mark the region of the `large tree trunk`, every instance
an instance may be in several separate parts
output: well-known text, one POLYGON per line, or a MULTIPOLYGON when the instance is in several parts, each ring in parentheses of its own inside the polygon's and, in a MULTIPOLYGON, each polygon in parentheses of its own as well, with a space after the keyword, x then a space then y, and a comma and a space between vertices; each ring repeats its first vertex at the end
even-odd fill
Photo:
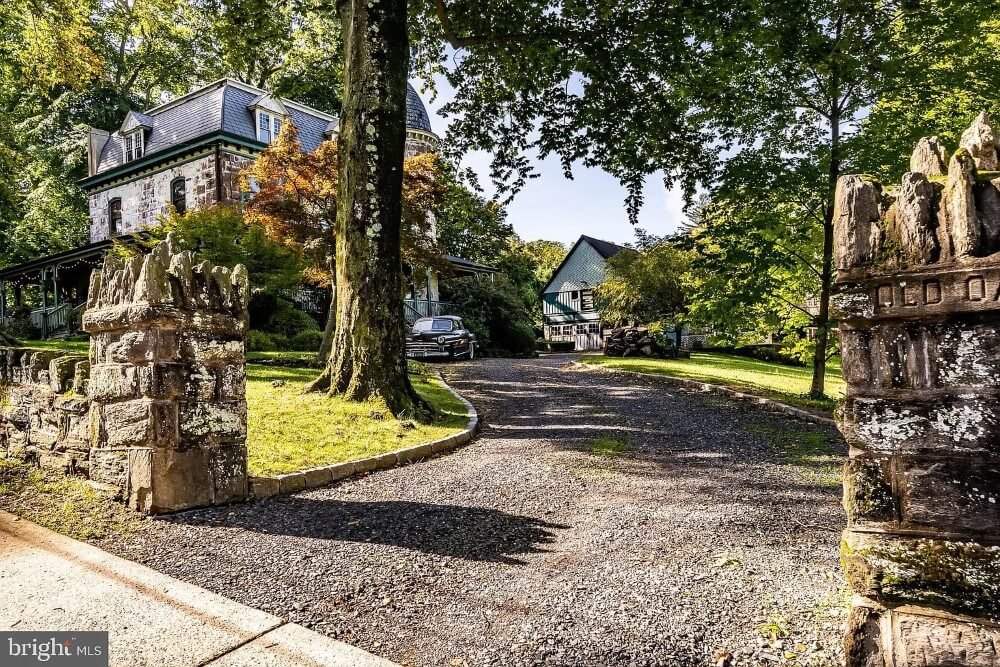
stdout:
POLYGON ((414 392, 406 372, 400 247, 405 120, 406 80, 408 71, 407 0, 341 0, 339 5, 345 42, 345 80, 338 141, 340 172, 336 235, 336 329, 327 373, 314 386, 328 384, 330 391, 352 400, 383 399, 393 414, 422 414, 429 410, 414 392))

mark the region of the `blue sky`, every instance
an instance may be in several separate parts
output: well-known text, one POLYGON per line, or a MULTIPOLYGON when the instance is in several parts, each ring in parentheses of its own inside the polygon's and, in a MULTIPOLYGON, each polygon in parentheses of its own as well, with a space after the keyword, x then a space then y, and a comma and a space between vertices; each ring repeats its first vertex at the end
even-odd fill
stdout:
MULTIPOLYGON (((624 205, 625 191, 614 178, 601 170, 573 166, 574 180, 565 179, 557 159, 551 158, 543 161, 534 160, 540 178, 529 181, 508 206, 508 220, 524 240, 546 239, 567 242, 573 242, 582 234, 620 243, 631 241, 634 237, 633 229, 628 221, 624 205)), ((653 176, 647 179, 644 191, 645 203, 640 213, 639 226, 652 233, 660 235, 673 232, 683 220, 682 198, 679 192, 665 190, 661 178, 653 176)), ((421 94, 430 115, 432 126, 436 133, 443 136, 449 122, 437 112, 453 97, 453 90, 442 77, 435 80, 437 91, 436 100, 422 90, 419 81, 411 82, 421 94)), ((484 152, 467 155, 463 164, 476 170, 488 196, 492 194, 489 179, 490 156, 484 152)))

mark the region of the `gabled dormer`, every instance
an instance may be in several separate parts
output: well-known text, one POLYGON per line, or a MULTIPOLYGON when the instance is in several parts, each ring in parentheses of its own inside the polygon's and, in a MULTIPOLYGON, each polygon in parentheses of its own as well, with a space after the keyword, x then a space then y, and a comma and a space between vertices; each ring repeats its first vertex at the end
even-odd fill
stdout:
POLYGON ((279 135, 282 127, 289 117, 289 112, 280 99, 269 94, 262 94, 252 101, 248 108, 254 116, 254 124, 257 140, 265 144, 272 144, 279 135))
POLYGON ((153 128, 153 119, 147 115, 131 110, 126 117, 119 131, 122 141, 123 158, 125 162, 130 162, 140 158, 144 155, 147 136, 153 128))

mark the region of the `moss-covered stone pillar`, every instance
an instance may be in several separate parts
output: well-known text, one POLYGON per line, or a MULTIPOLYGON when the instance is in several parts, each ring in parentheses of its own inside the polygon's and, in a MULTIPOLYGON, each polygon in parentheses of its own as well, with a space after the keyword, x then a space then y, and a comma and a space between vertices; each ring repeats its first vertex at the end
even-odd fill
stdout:
POLYGON ((997 172, 997 137, 985 114, 962 136, 962 145, 951 158, 935 138, 920 140, 900 187, 885 187, 864 177, 844 176, 838 184, 835 217, 837 279, 834 302, 839 317, 847 395, 838 412, 839 425, 851 449, 845 471, 844 504, 849 520, 842 542, 842 564, 855 595, 845 642, 848 667, 999 666, 1000 662, 1000 177, 997 172))
POLYGON ((247 326, 248 277, 244 267, 227 268, 194 262, 190 252, 176 253, 170 238, 145 255, 121 262, 109 254, 102 271, 93 273, 83 327, 90 335, 91 376, 88 392, 91 399, 91 478, 124 487, 130 507, 143 512, 159 513, 240 500, 247 495, 246 455, 245 338, 247 326))

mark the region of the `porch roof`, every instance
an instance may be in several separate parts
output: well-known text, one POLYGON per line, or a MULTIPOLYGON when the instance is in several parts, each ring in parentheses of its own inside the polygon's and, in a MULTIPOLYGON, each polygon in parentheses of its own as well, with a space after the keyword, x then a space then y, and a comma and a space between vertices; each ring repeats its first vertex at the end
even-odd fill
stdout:
POLYGON ((0 280, 9 280, 40 271, 44 268, 94 256, 102 255, 113 244, 113 240, 103 240, 91 244, 64 251, 0 269, 0 280))

